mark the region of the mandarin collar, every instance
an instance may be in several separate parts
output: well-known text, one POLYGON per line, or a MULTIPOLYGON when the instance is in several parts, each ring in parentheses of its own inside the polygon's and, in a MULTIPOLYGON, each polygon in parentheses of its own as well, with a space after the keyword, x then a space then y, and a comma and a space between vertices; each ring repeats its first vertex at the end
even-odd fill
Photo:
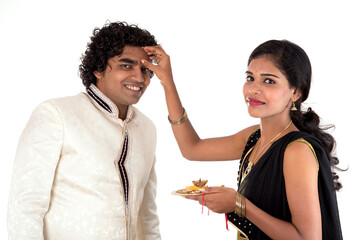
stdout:
MULTIPOLYGON (((93 84, 91 84, 86 90, 87 93, 96 107, 106 114, 111 116, 112 117, 118 118, 119 114, 119 111, 116 105, 105 95, 93 84)), ((129 104, 127 112, 127 116, 124 122, 129 123, 131 120, 133 116, 133 107, 129 104)))

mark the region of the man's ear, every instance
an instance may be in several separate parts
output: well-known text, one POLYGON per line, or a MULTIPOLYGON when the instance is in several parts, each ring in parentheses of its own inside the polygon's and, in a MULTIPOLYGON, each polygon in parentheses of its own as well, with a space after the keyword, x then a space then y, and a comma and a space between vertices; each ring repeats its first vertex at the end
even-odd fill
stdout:
POLYGON ((103 77, 103 73, 98 71, 94 71, 93 73, 98 80, 102 78, 103 77))

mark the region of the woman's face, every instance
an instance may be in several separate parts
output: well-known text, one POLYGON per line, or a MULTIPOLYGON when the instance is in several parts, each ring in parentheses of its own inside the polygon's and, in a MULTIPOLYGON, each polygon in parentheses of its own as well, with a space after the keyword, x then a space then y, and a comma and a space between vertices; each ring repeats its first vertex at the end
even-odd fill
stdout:
POLYGON ((290 114, 290 109, 292 105, 292 102, 298 99, 295 89, 290 87, 288 80, 276 66, 272 62, 269 57, 264 56, 252 60, 250 63, 246 72, 246 81, 243 88, 243 92, 250 116, 257 118, 269 118, 287 114, 289 118, 290 114))

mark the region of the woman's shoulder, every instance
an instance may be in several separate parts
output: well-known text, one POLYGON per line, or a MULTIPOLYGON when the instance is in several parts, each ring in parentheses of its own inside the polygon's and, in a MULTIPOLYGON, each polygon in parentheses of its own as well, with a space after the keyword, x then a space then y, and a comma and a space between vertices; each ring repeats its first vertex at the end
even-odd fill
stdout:
POLYGON ((236 133, 237 134, 232 135, 234 141, 235 138, 237 142, 241 141, 244 144, 248 142, 250 138, 252 138, 257 135, 261 136, 260 135, 260 125, 254 125, 243 129, 236 133))
POLYGON ((246 128, 242 131, 243 133, 244 138, 247 140, 249 140, 251 138, 256 137, 260 137, 260 125, 254 125, 252 126, 251 126, 247 128, 246 128))
POLYGON ((317 147, 322 147, 322 145, 320 140, 314 136, 308 133, 301 131, 294 131, 289 133, 288 133, 284 139, 284 145, 285 143, 287 147, 288 146, 295 142, 299 142, 306 143, 309 145, 314 145, 317 147))
POLYGON ((254 125, 240 131, 238 134, 241 138, 241 141, 243 145, 242 156, 241 158, 243 158, 245 153, 246 152, 252 147, 253 147, 261 135, 260 130, 260 125, 254 125))
POLYGON ((274 143, 272 148, 277 150, 277 152, 284 153, 287 155, 299 156, 303 153, 309 153, 309 151, 314 154, 316 155, 316 152, 323 149, 320 141, 315 137, 308 133, 300 131, 293 131, 288 133, 284 136, 279 139, 274 143))
POLYGON ((311 135, 307 133, 299 131, 295 132, 293 132, 288 135, 290 135, 288 140, 286 143, 284 156, 286 160, 287 158, 294 159, 316 158, 317 167, 319 167, 319 164, 316 151, 315 148, 317 148, 318 150, 319 145, 317 139, 311 135))

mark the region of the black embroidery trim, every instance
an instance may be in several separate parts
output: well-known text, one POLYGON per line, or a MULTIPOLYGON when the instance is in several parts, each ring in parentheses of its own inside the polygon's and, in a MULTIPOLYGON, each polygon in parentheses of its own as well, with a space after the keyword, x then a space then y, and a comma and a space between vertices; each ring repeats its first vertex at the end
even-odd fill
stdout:
POLYGON ((107 111, 110 113, 112 113, 112 111, 109 105, 105 102, 98 96, 97 96, 95 92, 89 88, 86 89, 86 90, 90 97, 94 100, 107 111))
POLYGON ((240 184, 240 180, 242 176, 240 170, 241 172, 240 166, 241 168, 242 161, 246 161, 243 163, 246 163, 247 159, 244 159, 246 154, 256 143, 260 137, 260 129, 257 129, 249 138, 242 154, 239 164, 239 170, 237 176, 238 176, 237 180, 238 184, 238 189, 239 191, 240 184))
MULTIPOLYGON (((250 239, 254 239, 254 237, 258 228, 250 221, 247 218, 238 216, 235 212, 229 212, 231 213, 226 213, 228 219, 234 226, 240 230, 241 230, 241 235, 239 236, 246 237, 243 235, 245 235, 250 239)), ((237 178, 238 184, 238 188, 240 187, 241 171, 240 167, 242 162, 242 161, 246 161, 245 156, 248 151, 252 148, 260 137, 260 130, 258 129, 250 136, 248 140, 239 163, 238 180, 237 178)))
POLYGON ((128 190, 129 192, 128 178, 125 166, 124 166, 127 154, 128 146, 128 136, 126 132, 125 135, 122 152, 119 160, 118 163, 121 179, 122 181, 124 194, 125 202, 128 203, 128 190))

